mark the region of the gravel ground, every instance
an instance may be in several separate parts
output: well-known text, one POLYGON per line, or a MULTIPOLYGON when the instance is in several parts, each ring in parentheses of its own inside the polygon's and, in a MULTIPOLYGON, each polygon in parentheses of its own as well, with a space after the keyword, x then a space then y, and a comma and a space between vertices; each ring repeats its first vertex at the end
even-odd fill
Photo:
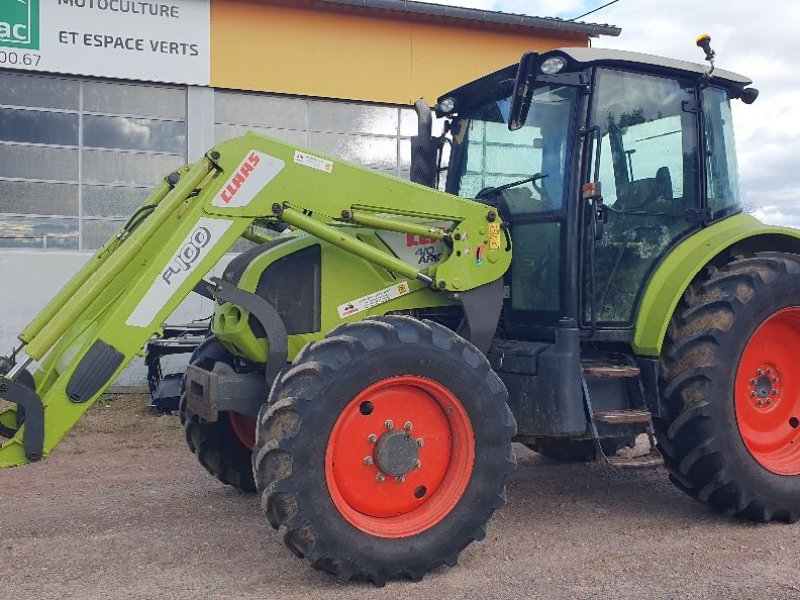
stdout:
POLYGON ((754 525, 717 516, 671 487, 663 470, 610 471, 593 465, 555 463, 517 445, 519 467, 509 484, 507 507, 494 515, 486 540, 466 549, 457 568, 442 568, 428 575, 422 583, 394 582, 379 590, 367 584, 340 584, 292 556, 261 517, 256 497, 243 495, 207 476, 185 446, 177 417, 151 415, 143 409, 144 397, 120 397, 94 408, 51 458, 39 464, 0 472, 0 597, 16 600, 62 598, 254 598, 314 600, 320 598, 438 598, 800 598, 800 571, 795 567, 800 550, 800 525, 754 525))

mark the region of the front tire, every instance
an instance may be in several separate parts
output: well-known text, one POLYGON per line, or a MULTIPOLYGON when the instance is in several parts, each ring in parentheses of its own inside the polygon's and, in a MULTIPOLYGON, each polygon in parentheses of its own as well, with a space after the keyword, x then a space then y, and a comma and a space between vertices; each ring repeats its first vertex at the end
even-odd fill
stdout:
POLYGON ((775 520, 794 522, 800 517, 800 377, 795 358, 800 351, 800 256, 767 251, 748 258, 735 259, 720 268, 710 267, 690 285, 672 320, 662 354, 663 379, 661 387, 668 419, 655 422, 660 448, 674 483, 689 495, 725 513, 760 522, 775 520))
POLYGON ((482 354, 465 340, 439 324, 394 315, 341 326, 320 342, 307 346, 275 387, 259 418, 254 463, 263 509, 272 527, 284 530, 284 543, 299 557, 306 557, 315 568, 331 573, 341 580, 362 579, 381 586, 390 578, 404 577, 419 581, 429 570, 441 564, 455 565, 460 552, 473 541, 483 539, 488 518, 505 503, 505 481, 516 465, 510 444, 517 428, 506 404, 507 391, 482 354))
MULTIPOLYGON (((219 413, 217 422, 207 422, 186 408, 185 398, 182 394, 179 407, 181 421, 184 426, 185 436, 189 449, 197 458, 202 467, 221 482, 247 493, 254 493, 256 489, 252 466, 252 449, 255 443, 255 419, 238 413, 224 411, 219 413)), ((218 361, 232 364, 233 358, 213 337, 209 337, 197 348, 190 359, 190 363, 210 371, 218 361)))

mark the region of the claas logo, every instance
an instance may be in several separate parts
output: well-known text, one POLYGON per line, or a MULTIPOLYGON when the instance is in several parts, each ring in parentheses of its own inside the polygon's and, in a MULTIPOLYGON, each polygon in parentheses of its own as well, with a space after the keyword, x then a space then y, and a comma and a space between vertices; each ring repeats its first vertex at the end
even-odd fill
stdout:
POLYGON ((257 153, 252 152, 236 174, 230 180, 221 193, 220 198, 224 203, 229 204, 253 172, 261 160, 257 153))
POLYGON ((3 0, 0 15, 0 46, 34 50, 39 50, 39 0, 3 0))

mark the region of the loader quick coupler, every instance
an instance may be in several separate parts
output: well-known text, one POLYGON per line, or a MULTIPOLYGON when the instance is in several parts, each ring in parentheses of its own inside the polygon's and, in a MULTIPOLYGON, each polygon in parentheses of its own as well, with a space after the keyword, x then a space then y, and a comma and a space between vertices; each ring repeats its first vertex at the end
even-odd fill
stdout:
MULTIPOLYGON (((0 424, 4 414, 16 412, 18 427, 24 427, 22 442, 25 455, 29 461, 38 461, 43 457, 44 439, 44 407, 40 396, 30 388, 14 380, 4 377, 0 379, 0 399, 16 404, 16 410, 8 409, 0 412, 0 424)), ((4 425, 3 429, 11 429, 4 425)))

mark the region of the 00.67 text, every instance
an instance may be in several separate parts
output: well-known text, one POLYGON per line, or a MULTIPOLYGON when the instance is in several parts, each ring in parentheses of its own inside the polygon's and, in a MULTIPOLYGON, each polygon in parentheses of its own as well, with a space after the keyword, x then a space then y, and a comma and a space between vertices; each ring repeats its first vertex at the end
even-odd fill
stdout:
POLYGON ((35 67, 39 65, 42 55, 33 53, 25 53, 14 51, 0 50, 0 65, 14 65, 31 66, 35 67))

